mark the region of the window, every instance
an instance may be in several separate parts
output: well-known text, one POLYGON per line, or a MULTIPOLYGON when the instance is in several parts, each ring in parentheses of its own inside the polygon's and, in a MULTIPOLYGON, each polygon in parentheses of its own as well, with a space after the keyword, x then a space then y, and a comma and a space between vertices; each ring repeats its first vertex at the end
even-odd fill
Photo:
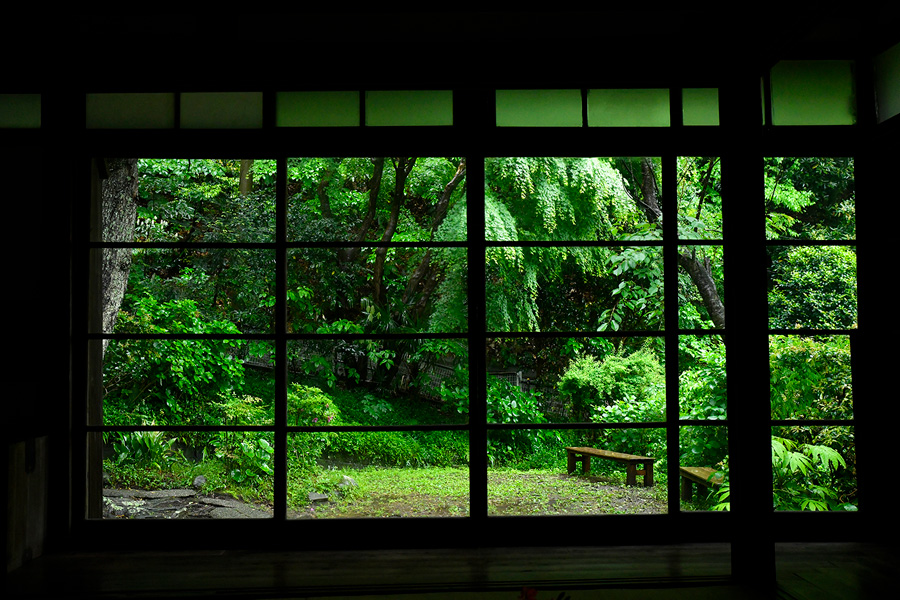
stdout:
MULTIPOLYGON (((850 455, 821 450, 832 442, 844 449, 855 434, 851 350, 856 338, 854 197, 841 186, 852 180, 854 160, 744 149, 724 135, 729 94, 701 87, 642 89, 636 95, 593 89, 497 90, 487 94, 342 91, 276 94, 259 119, 238 119, 236 142, 216 129, 185 137, 169 103, 212 99, 174 96, 156 105, 169 136, 133 138, 149 145, 141 160, 96 159, 95 205, 117 186, 117 173, 130 168, 140 181, 133 231, 91 239, 93 322, 88 325, 87 446, 89 518, 135 516, 153 495, 105 493, 100 474, 105 460, 111 486, 235 491, 254 512, 211 503, 184 516, 230 518, 235 528, 253 515, 273 531, 347 531, 363 517, 365 531, 409 533, 421 525, 436 531, 510 533, 525 516, 540 529, 550 520, 615 515, 602 526, 666 536, 680 523, 714 524, 708 535, 728 540, 733 510, 747 515, 746 464, 771 472, 771 455, 844 469, 850 455), (766 419, 748 422, 747 384, 761 381, 771 393, 766 419), (775 375, 826 356, 835 369, 809 371, 814 391, 775 375), (103 320, 101 307, 116 286, 101 276, 128 267, 115 322, 103 320), (400 124, 382 102, 411 102, 422 111, 400 124), (637 123, 604 106, 624 99, 645 108, 637 123), (803 278, 826 276, 825 263, 842 293, 816 299, 823 286, 803 278), (587 447, 631 456, 622 463, 588 455, 566 449, 587 447), (758 176, 766 207, 745 203, 758 176), (423 150, 415 157, 382 157, 397 148, 423 150), (762 431, 767 444, 747 444, 747 434, 762 431), (665 519, 663 529, 650 533, 650 515, 665 519), (750 343, 756 336, 769 343, 769 354, 750 343), (762 360, 748 367, 747 351, 762 360), (481 114, 490 95, 493 114, 481 114)), ((855 507, 851 482, 828 509, 855 507)), ((103 155, 117 148, 97 130, 103 155)), ((775 135, 774 149, 792 147, 775 135)), ((824 507, 809 501, 790 510, 824 507)))
POLYGON ((770 276, 768 291, 773 464, 773 493, 775 510, 857 510, 858 502, 853 398, 852 349, 857 325, 856 218, 854 159, 846 157, 771 157, 765 159, 766 223, 770 276))

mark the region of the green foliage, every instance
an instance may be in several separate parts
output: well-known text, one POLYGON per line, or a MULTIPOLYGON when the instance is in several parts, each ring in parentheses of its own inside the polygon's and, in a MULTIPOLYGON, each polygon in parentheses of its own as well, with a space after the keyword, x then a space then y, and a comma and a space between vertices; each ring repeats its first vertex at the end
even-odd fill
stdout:
POLYGON ((138 468, 153 468, 160 471, 170 468, 174 463, 183 459, 181 455, 174 447, 176 439, 167 437, 165 433, 160 431, 136 431, 134 432, 121 432, 109 434, 112 451, 110 459, 117 469, 127 465, 138 468))
POLYGON ((850 341, 848 336, 820 336, 814 337, 792 336, 770 336, 770 394, 773 419, 852 419, 853 405, 850 341))
MULTIPOLYGON (((532 424, 545 423, 546 419, 539 403, 540 392, 525 392, 501 378, 489 376, 487 384, 487 423, 509 423, 532 424)), ((533 430, 504 430, 491 431, 488 441, 488 458, 491 465, 510 464, 525 460, 547 441, 560 439, 554 431, 533 430)))
POLYGON ((678 239, 720 239, 722 235, 722 225, 721 170, 719 157, 678 157, 678 239))
POLYGON ((216 457, 225 462, 228 476, 234 482, 240 484, 260 484, 264 480, 273 476, 274 448, 271 439, 271 434, 256 432, 221 432, 214 443, 216 457))
POLYGON ((834 449, 823 445, 799 444, 783 437, 772 436, 772 448, 774 505, 776 510, 808 510, 812 511, 833 510, 856 510, 855 505, 841 500, 835 484, 836 474, 839 469, 847 466, 843 457, 834 449))
MULTIPOLYGON (((288 424, 292 426, 326 426, 340 419, 340 411, 331 396, 319 388, 294 383, 289 386, 287 398, 288 424)), ((335 436, 334 432, 313 431, 292 433, 288 435, 287 442, 288 459, 292 469, 303 471, 313 471, 316 467, 317 461, 330 441, 335 436)))
POLYGON ((612 291, 615 301, 614 305, 601 313, 598 331, 647 328, 662 329, 664 315, 663 288, 662 250, 658 247, 645 246, 624 248, 620 253, 610 257, 609 262, 613 267, 612 274, 619 278, 618 283, 612 291))
MULTIPOLYGON (((612 159, 596 158, 488 158, 485 167, 485 239, 500 241, 594 241, 598 239, 619 239, 640 234, 652 236, 646 222, 625 185, 625 180, 612 159)), ((609 298, 609 282, 599 281, 609 262, 609 251, 602 248, 532 248, 493 246, 486 249, 487 327, 494 331, 532 331, 581 329, 585 325, 560 316, 567 303, 575 302, 587 306, 592 298, 609 298), (579 290, 581 298, 565 298, 569 290, 579 290)), ((646 266, 646 260, 637 258, 641 250, 637 249, 622 257, 623 268, 646 266)), ((632 310, 639 305, 638 289, 620 291, 625 304, 633 302, 632 310)), ((591 309, 588 325, 595 329, 600 325, 599 315, 605 307, 591 309)), ((636 280, 647 274, 635 273, 629 278, 636 280)))
POLYGON ((845 157, 771 157, 765 159, 766 231, 768 239, 848 240, 855 238, 855 194, 854 159, 845 157))
POLYGON ((288 402, 288 424, 294 426, 310 426, 331 424, 339 416, 340 412, 331 397, 319 388, 293 383, 289 388, 287 396, 288 402))
POLYGON ((725 419, 727 403, 726 355, 725 346, 718 337, 711 336, 693 337, 684 336, 679 339, 680 366, 679 392, 680 417, 690 419, 725 419))
POLYGON ((773 250, 769 296, 769 318, 771 328, 807 328, 830 329, 851 328, 856 326, 857 308, 856 255, 854 248, 843 246, 798 246, 773 250))
POLYGON ((608 354, 601 360, 591 356, 584 356, 574 359, 560 378, 558 388, 563 396, 567 398, 576 414, 584 414, 589 407, 596 411, 606 407, 631 404, 638 406, 645 401, 658 395, 663 388, 664 372, 652 349, 644 348, 627 355, 624 344, 617 352, 608 354))
MULTIPOLYGON (((125 339, 111 341, 104 356, 104 404, 112 408, 108 416, 120 418, 123 422, 106 420, 107 424, 142 424, 153 420, 166 424, 207 424, 208 405, 224 394, 241 389, 244 379, 244 367, 232 354, 239 344, 236 340, 222 339, 125 339)), ((235 334, 238 330, 228 321, 207 322, 201 319, 196 304, 190 300, 159 302, 151 296, 144 296, 133 303, 133 312, 120 312, 116 328, 116 333, 129 334, 235 334)))
POLYGON ((582 416, 587 415, 591 407, 605 402, 603 395, 609 384, 608 374, 604 372, 603 365, 600 359, 590 355, 584 355, 572 360, 560 379, 557 386, 563 397, 567 399, 573 413, 582 416))

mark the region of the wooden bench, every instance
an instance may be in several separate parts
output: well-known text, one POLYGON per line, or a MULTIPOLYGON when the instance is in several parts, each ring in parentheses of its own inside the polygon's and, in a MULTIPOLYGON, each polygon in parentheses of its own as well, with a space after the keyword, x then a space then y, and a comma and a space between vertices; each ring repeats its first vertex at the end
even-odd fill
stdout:
POLYGON ((690 501, 693 496, 693 492, 694 484, 708 488, 720 486, 723 482, 723 478, 722 474, 711 468, 705 467, 688 467, 683 466, 679 467, 681 478, 681 499, 685 501, 690 501))
POLYGON ((566 447, 567 455, 567 469, 570 474, 575 471, 577 461, 582 464, 582 474, 590 474, 591 456, 626 464, 626 485, 637 486, 637 475, 643 475, 643 487, 653 487, 653 463, 656 459, 651 457, 639 456, 587 447, 566 447), (643 465, 642 469, 638 469, 638 465, 643 465))

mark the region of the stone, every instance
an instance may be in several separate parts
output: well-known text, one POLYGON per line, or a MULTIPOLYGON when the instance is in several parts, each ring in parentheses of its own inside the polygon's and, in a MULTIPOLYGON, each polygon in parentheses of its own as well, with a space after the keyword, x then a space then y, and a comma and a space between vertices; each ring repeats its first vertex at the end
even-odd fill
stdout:
POLYGON ((310 502, 319 502, 328 501, 329 497, 325 494, 315 492, 311 492, 307 495, 310 502))
POLYGON ((342 482, 337 485, 340 487, 357 487, 358 485, 356 481, 352 477, 345 475, 342 478, 342 482))
POLYGON ((204 475, 199 475, 195 477, 192 484, 195 489, 199 489, 203 487, 207 483, 207 479, 204 475))

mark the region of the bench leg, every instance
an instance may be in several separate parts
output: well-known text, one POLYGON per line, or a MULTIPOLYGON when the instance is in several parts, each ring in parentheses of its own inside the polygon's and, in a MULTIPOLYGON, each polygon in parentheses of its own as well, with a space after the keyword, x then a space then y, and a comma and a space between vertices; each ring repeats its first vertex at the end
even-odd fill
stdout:
POLYGON ((627 468, 626 485, 631 486, 636 486, 636 471, 637 471, 635 463, 628 463, 627 468))
POLYGON ((653 464, 651 461, 650 463, 646 464, 644 468, 644 487, 651 487, 654 485, 653 464))
POLYGON ((691 501, 693 494, 693 482, 686 477, 682 476, 681 479, 681 499, 684 501, 691 501))
POLYGON ((583 455, 577 456, 575 452, 567 451, 567 471, 569 475, 575 471, 577 462, 582 464, 582 474, 589 474, 591 465, 591 457, 587 455, 583 455))

